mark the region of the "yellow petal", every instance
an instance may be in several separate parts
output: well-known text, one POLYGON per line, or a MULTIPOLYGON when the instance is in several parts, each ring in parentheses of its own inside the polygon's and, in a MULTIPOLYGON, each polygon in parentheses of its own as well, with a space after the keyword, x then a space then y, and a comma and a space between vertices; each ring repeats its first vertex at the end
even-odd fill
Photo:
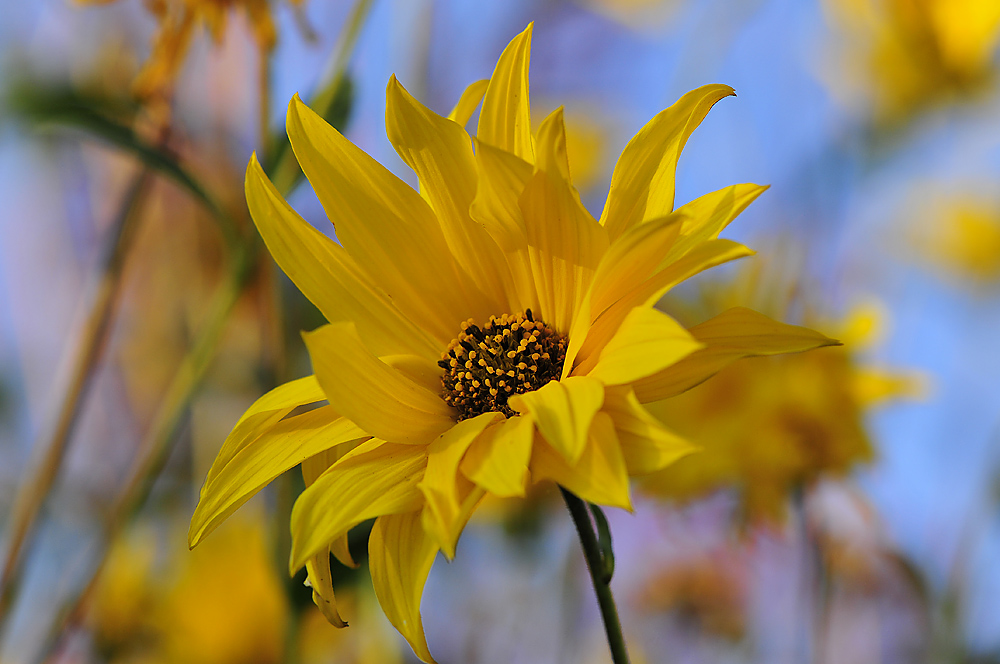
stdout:
POLYGON ((698 450, 698 447, 669 430, 640 404, 632 388, 607 388, 602 411, 611 417, 617 433, 629 476, 652 473, 662 469, 680 458, 698 450))
POLYGON ((422 447, 389 443, 375 439, 362 444, 335 464, 300 494, 294 505, 291 516, 291 528, 293 539, 289 570, 293 575, 310 558, 329 548, 331 542, 345 534, 356 525, 367 519, 419 509, 424 499, 416 486, 422 479, 427 460, 426 450, 422 447))
POLYGON ((280 195, 262 170, 254 155, 247 168, 245 187, 247 202, 252 217, 272 257, 298 288, 330 322, 349 320, 354 321, 366 340, 366 344, 377 354, 400 353, 413 353, 436 360, 440 352, 440 344, 403 315, 378 287, 369 279, 343 248, 315 229, 298 215, 280 195))
MULTIPOLYGON (((346 443, 324 451, 302 462, 301 468, 305 486, 309 487, 332 465, 367 439, 362 439, 350 443, 346 443)), ((331 542, 330 551, 340 563, 347 567, 358 568, 360 564, 355 561, 350 551, 348 533, 331 542)), ((315 589, 313 599, 316 601, 315 589)))
POLYGON ((404 443, 427 443, 453 425, 451 410, 438 395, 410 380, 404 374, 378 359, 368 351, 352 323, 333 323, 303 335, 319 382, 332 406, 371 435, 393 442, 404 443))
POLYGON ((732 362, 745 357, 800 352, 825 346, 839 345, 839 342, 807 328, 780 323, 749 309, 736 307, 688 330, 705 347, 665 370, 637 382, 634 386, 639 401, 645 403, 659 400, 678 394, 699 384, 732 362))
POLYGON ((369 539, 369 563, 373 587, 377 598, 389 622, 404 636, 419 659, 429 664, 435 663, 427 645, 420 613, 420 601, 426 580, 438 550, 436 542, 423 530, 419 511, 411 513, 383 516, 376 520, 369 539))
POLYGON ((366 433, 338 414, 328 405, 309 412, 283 420, 251 441, 229 460, 202 488, 199 502, 192 518, 189 533, 189 546, 195 546, 249 499, 279 475, 327 448, 368 437, 366 433))
POLYGON ((479 175, 476 195, 470 207, 470 217, 482 226, 504 252, 514 285, 514 293, 511 297, 511 312, 520 312, 528 308, 539 310, 538 300, 528 252, 524 221, 518 201, 525 186, 532 174, 532 166, 517 156, 476 140, 475 151, 479 175))
POLYGON ((647 306, 641 306, 630 311, 615 334, 601 351, 598 361, 587 375, 597 379, 606 385, 618 385, 630 383, 655 373, 675 363, 704 346, 693 338, 687 330, 667 314, 647 306))
POLYGON ((501 55, 489 82, 482 105, 477 132, 478 139, 515 155, 533 164, 534 158, 533 139, 531 129, 529 94, 529 71, 531 38, 533 25, 529 24, 527 28, 510 42, 501 55))
POLYGON ((503 253, 484 228, 471 220, 469 210, 477 190, 477 168, 470 137, 461 126, 432 112, 415 99, 392 77, 387 88, 386 128, 389 139, 402 159, 418 176, 422 191, 436 213, 447 244, 459 264, 488 299, 485 304, 495 312, 506 311, 509 305, 507 294, 513 290, 512 278, 503 253))
POLYGON ((516 416, 489 428, 470 447, 462 462, 461 469, 464 475, 491 494, 501 497, 524 497, 528 478, 528 469, 535 430, 534 422, 532 416, 516 416))
POLYGON ((593 503, 631 510, 628 475, 626 466, 612 420, 606 413, 598 413, 594 418, 586 448, 576 464, 570 465, 563 456, 544 443, 534 445, 530 468, 532 477, 536 482, 545 479, 553 481, 569 490, 582 499, 593 503))
POLYGON ((456 262, 448 247, 435 214, 419 194, 344 137, 296 97, 290 103, 287 119, 288 136, 298 161, 330 219, 334 221, 338 237, 345 249, 406 316, 444 345, 454 337, 460 322, 471 316, 488 316, 488 303, 456 262))
POLYGON ((314 603, 329 623, 338 628, 349 626, 341 617, 338 611, 332 583, 332 575, 329 558, 330 552, 329 547, 306 561, 307 577, 306 583, 312 590, 312 598, 314 603))
POLYGON ((714 84, 701 87, 682 96, 675 104, 656 115, 630 140, 619 159, 613 172, 611 186, 601 220, 612 240, 634 226, 649 220, 665 216, 673 210, 675 186, 674 180, 678 158, 687 140, 717 101, 735 93, 729 86, 714 84))
POLYGON ((325 400, 326 397, 315 376, 308 376, 278 386, 258 399, 241 417, 223 444, 207 475, 206 483, 211 482, 220 471, 227 466, 234 456, 247 445, 272 427, 295 408, 325 400))
POLYGON ((592 324, 574 361, 576 365, 572 370, 574 374, 587 374, 599 359, 600 350, 611 340, 630 311, 637 306, 652 306, 669 290, 686 279, 712 267, 753 254, 752 250, 738 243, 722 239, 716 239, 701 243, 678 260, 660 270, 604 311, 592 324))
POLYGON ((489 79, 481 79, 470 84, 462 94, 459 100, 447 117, 462 127, 465 127, 477 107, 483 98, 489 83, 489 79))
POLYGON ((563 108, 559 107, 543 120, 538 131, 538 146, 536 160, 536 167, 568 182, 570 181, 570 173, 566 142, 565 125, 563 108))
POLYGON ((686 204, 676 211, 685 216, 680 232, 680 237, 663 258, 661 265, 665 266, 673 262, 702 242, 715 239, 737 216, 769 187, 755 184, 745 183, 730 186, 702 196, 686 204))
POLYGON ((527 184, 519 200, 519 206, 524 220, 529 259, 539 301, 541 318, 563 334, 568 333, 574 317, 581 304, 602 256, 608 247, 607 236, 604 230, 581 204, 579 197, 568 182, 543 170, 537 170, 527 184))
POLYGON ((485 413, 458 423, 431 443, 427 451, 428 458, 426 471, 419 487, 425 498, 425 528, 434 535, 441 549, 449 559, 454 557, 455 548, 461 529, 468 517, 467 512, 471 483, 458 475, 459 465, 468 448, 486 427, 505 418, 502 413, 485 413))
POLYGON ((604 393, 602 382, 588 376, 573 376, 561 381, 551 381, 538 390, 511 397, 508 402, 511 408, 524 415, 530 414, 537 425, 539 431, 551 447, 559 451, 571 464, 576 462, 584 451, 593 419, 603 403, 604 393))

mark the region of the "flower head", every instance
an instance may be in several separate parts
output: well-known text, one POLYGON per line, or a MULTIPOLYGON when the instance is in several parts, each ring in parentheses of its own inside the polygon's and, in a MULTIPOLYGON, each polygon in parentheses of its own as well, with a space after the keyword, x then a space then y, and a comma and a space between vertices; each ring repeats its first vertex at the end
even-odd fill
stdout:
POLYGON ((659 470, 694 449, 647 414, 637 390, 658 399, 703 380, 732 360, 746 355, 803 350, 836 342, 810 330, 782 325, 743 309, 717 317, 713 333, 699 339, 653 306, 672 286, 705 269, 752 253, 740 244, 716 238, 722 229, 766 188, 752 184, 728 187, 673 210, 675 164, 688 137, 716 102, 733 93, 726 85, 699 87, 659 114, 627 145, 614 171, 608 201, 599 221, 584 208, 571 182, 561 108, 551 113, 533 134, 528 97, 530 26, 506 47, 490 80, 471 84, 447 118, 426 109, 393 78, 388 83, 386 122, 389 140, 420 179, 419 194, 335 131, 296 97, 290 104, 286 127, 297 159, 336 228, 339 246, 308 224, 285 203, 253 158, 247 171, 246 192, 250 212, 274 259, 331 323, 304 335, 315 375, 283 385, 258 400, 237 424, 209 473, 189 534, 193 546, 272 478, 302 462, 307 485, 292 513, 291 570, 306 565, 316 601, 332 622, 342 624, 330 588, 329 554, 352 565, 345 539, 351 527, 375 517, 369 543, 369 564, 376 595, 388 617, 423 661, 431 661, 418 612, 422 587, 438 550, 452 557, 462 529, 483 495, 522 496, 530 482, 554 481, 591 503, 630 508, 629 475, 659 470), (475 138, 463 127, 483 99, 475 138), (330 404, 289 417, 296 407, 325 400, 330 404))

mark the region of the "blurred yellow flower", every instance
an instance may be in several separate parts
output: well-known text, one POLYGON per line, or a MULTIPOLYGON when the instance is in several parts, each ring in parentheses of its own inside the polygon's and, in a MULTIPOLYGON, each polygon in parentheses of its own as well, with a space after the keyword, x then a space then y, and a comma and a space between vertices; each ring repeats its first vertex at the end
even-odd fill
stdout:
POLYGON ((115 544, 96 592, 89 619, 103 651, 114 661, 149 661, 164 664, 277 664, 283 661, 289 608, 280 577, 269 554, 262 526, 257 522, 236 518, 205 546, 193 553, 180 551, 158 566, 152 563, 156 540, 153 531, 146 531, 115 544))
POLYGON ((584 208, 570 180, 562 109, 552 112, 533 135, 528 98, 531 26, 505 48, 491 79, 472 84, 447 119, 425 108, 393 78, 388 83, 386 121, 389 140, 421 180, 419 194, 343 137, 295 97, 288 108, 287 127, 292 149, 343 243, 338 245, 304 221, 280 196, 254 157, 247 168, 246 195, 252 217, 276 262, 331 323, 304 336, 315 374, 278 387, 257 401, 236 425, 209 472, 188 536, 195 546, 254 493, 289 468, 302 463, 307 486, 292 510, 291 572, 305 565, 317 604, 332 623, 341 624, 330 583, 330 554, 352 565, 345 543, 350 528, 375 517, 369 541, 369 566, 376 595, 386 615, 423 661, 431 662, 419 611, 423 585, 439 549, 451 558, 464 525, 483 495, 523 496, 530 482, 553 481, 589 502, 630 509, 629 475, 660 470, 693 448, 646 413, 635 391, 650 399, 663 399, 743 356, 805 350, 837 343, 813 331, 778 323, 746 309, 729 310, 711 321, 713 334, 699 339, 653 305, 676 284, 710 267, 750 254, 748 248, 716 236, 766 188, 749 184, 727 187, 673 210, 675 164, 688 137, 716 102, 733 93, 727 85, 704 85, 659 114, 627 145, 616 167, 600 222, 584 208), (462 127, 483 100, 475 139, 462 127), (288 417, 294 409, 325 400, 328 404, 288 417))
POLYGON ((634 30, 646 31, 662 28, 672 19, 682 4, 684 0, 579 0, 583 5, 634 30))
POLYGON ((966 195, 962 196, 940 196, 924 205, 917 214, 916 224, 911 226, 911 235, 921 261, 945 273, 963 280, 981 285, 997 282, 1000 278, 1000 204, 982 196, 966 195))
MULTIPOLYGON (((836 332, 846 345, 807 354, 753 358, 727 367, 710 381, 678 397, 646 406, 657 418, 703 448, 701 452, 681 460, 669 468, 641 478, 641 487, 651 494, 682 500, 696 499, 725 488, 737 491, 743 515, 750 520, 782 521, 790 496, 824 476, 843 476, 858 464, 871 461, 875 453, 862 421, 867 409, 885 400, 903 396, 918 397, 922 392, 921 382, 913 376, 861 366, 854 353, 877 331, 876 313, 871 307, 858 308, 836 332)), ((690 329, 697 337, 700 325, 690 329)))
POLYGON ((376 600, 370 588, 363 589, 356 586, 338 595, 338 602, 346 615, 350 615, 355 626, 348 630, 335 629, 318 609, 313 609, 303 614, 299 622, 297 643, 299 651, 297 661, 303 664, 402 664, 404 660, 399 640, 392 627, 381 614, 376 600))
MULTIPOLYGON (((217 45, 222 42, 230 12, 243 9, 252 28, 254 37, 261 52, 271 51, 276 43, 276 31, 271 12, 271 0, 146 0, 145 5, 160 24, 153 38, 150 56, 134 81, 134 91, 142 99, 162 97, 171 87, 185 59, 194 33, 200 27, 206 28, 217 45)), ((118 0, 74 0, 79 4, 88 5, 109 4, 118 0)), ((300 5, 304 0, 288 0, 291 4, 300 5)))
POLYGON ((877 123, 890 123, 902 120, 929 103, 972 92, 992 79, 994 72, 993 57, 1000 42, 1000 4, 994 0, 825 0, 825 5, 841 42, 837 54, 838 67, 846 65, 847 86, 854 89, 848 93, 868 98, 877 123))

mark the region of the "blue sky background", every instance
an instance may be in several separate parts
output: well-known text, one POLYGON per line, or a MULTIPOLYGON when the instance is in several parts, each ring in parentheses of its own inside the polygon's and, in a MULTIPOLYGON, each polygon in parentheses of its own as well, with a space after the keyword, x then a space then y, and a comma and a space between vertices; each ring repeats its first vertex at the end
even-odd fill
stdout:
MULTIPOLYGON (((945 584, 962 541, 968 542, 969 638, 979 649, 1000 648, 1000 617, 994 600, 1000 590, 1000 547, 996 503, 1000 439, 1000 298, 995 288, 973 289, 928 270, 906 252, 907 202, 929 181, 948 192, 968 185, 995 192, 1000 172, 1000 106, 996 94, 973 105, 938 111, 920 120, 889 149, 872 156, 860 115, 836 101, 826 83, 828 30, 819 4, 797 0, 693 0, 682 5, 668 24, 638 33, 571 2, 378 0, 350 67, 358 93, 348 136, 383 164, 413 183, 384 135, 384 89, 391 73, 435 111, 446 112, 469 82, 488 77, 503 45, 533 19, 532 99, 595 107, 611 119, 607 172, 627 139, 651 117, 692 87, 716 81, 733 85, 739 96, 721 101, 690 140, 679 165, 677 202, 738 182, 768 183, 772 188, 726 232, 765 254, 773 238, 790 236, 808 243, 802 258, 810 277, 819 284, 820 305, 832 319, 843 314, 852 303, 872 297, 883 303, 889 315, 888 334, 869 357, 875 364, 924 372, 932 387, 925 401, 893 404, 872 415, 869 424, 880 458, 856 477, 886 523, 889 538, 920 565, 938 590, 945 584), (414 34, 414 26, 429 26, 429 36, 414 34)), ((18 126, 2 124, 0 134, 0 367, 10 399, 0 446, 0 490, 10 493, 44 413, 45 402, 100 244, 100 210, 84 193, 101 176, 86 173, 87 154, 76 152, 75 166, 62 154, 58 163, 18 126)), ((100 34, 110 34, 109 18, 152 28, 138 7, 84 10, 53 0, 30 3, 1 0, 0 55, 21 50, 46 71, 66 71, 69 56, 95 52, 100 34)), ((280 11, 282 42, 277 50, 273 118, 279 124, 292 93, 309 94, 347 10, 343 2, 310 1, 306 12, 321 36, 318 44, 304 44, 288 11, 280 11)), ((253 109, 232 108, 233 159, 244 163, 253 149, 253 109)), ((323 212, 306 186, 290 198, 302 215, 326 231, 323 212)), ((181 92, 181 107, 196 128, 202 81, 181 92)), ((608 175, 586 198, 592 212, 599 215, 608 175)), ((235 60, 251 51, 245 44, 226 45, 235 60)), ((201 39, 195 50, 203 62, 209 46, 201 39)), ((114 412, 88 415, 93 420, 114 420, 114 412)))

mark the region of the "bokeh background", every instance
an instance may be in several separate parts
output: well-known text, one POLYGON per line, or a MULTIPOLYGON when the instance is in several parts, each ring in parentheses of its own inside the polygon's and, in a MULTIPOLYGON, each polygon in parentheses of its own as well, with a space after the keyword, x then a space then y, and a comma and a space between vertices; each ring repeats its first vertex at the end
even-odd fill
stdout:
MULTIPOLYGON (((243 171, 252 151, 279 164, 284 111, 293 93, 320 105, 348 137, 406 181, 417 184, 384 136, 385 84, 392 73, 428 107, 446 114, 469 82, 488 77, 505 43, 533 20, 532 108, 538 119, 564 104, 574 179, 592 213, 599 216, 617 154, 643 123, 693 87, 716 81, 734 86, 739 96, 721 101, 690 140, 679 163, 678 203, 740 181, 772 185, 724 234, 757 249, 757 256, 701 276, 661 305, 689 325, 737 304, 841 338, 846 346, 794 357, 745 361, 654 412, 706 448, 704 457, 637 484, 635 513, 608 511, 618 556, 614 585, 635 662, 1000 662, 1000 104, 997 76, 1000 10, 994 0, 407 0, 201 1, 212 8, 172 47, 176 62, 151 75, 143 63, 164 61, 165 6, 194 7, 198 2, 2 0, 0 10, 0 553, 12 545, 19 491, 35 478, 81 357, 91 353, 66 445, 0 610, 0 662, 416 662, 378 610, 365 569, 337 571, 350 629, 333 630, 313 607, 301 578, 286 579, 287 515, 302 478, 289 472, 192 554, 184 546, 187 524, 208 466, 235 420, 258 395, 310 370, 298 333, 323 321, 255 244, 242 197, 243 171)), ((486 504, 464 534, 455 562, 434 566, 422 602, 428 641, 439 662, 610 662, 576 536, 557 500, 543 490, 523 504, 486 504)), ((334 233, 310 188, 284 163, 290 203, 321 230, 334 233)), ((364 558, 363 527, 353 542, 364 558)))

